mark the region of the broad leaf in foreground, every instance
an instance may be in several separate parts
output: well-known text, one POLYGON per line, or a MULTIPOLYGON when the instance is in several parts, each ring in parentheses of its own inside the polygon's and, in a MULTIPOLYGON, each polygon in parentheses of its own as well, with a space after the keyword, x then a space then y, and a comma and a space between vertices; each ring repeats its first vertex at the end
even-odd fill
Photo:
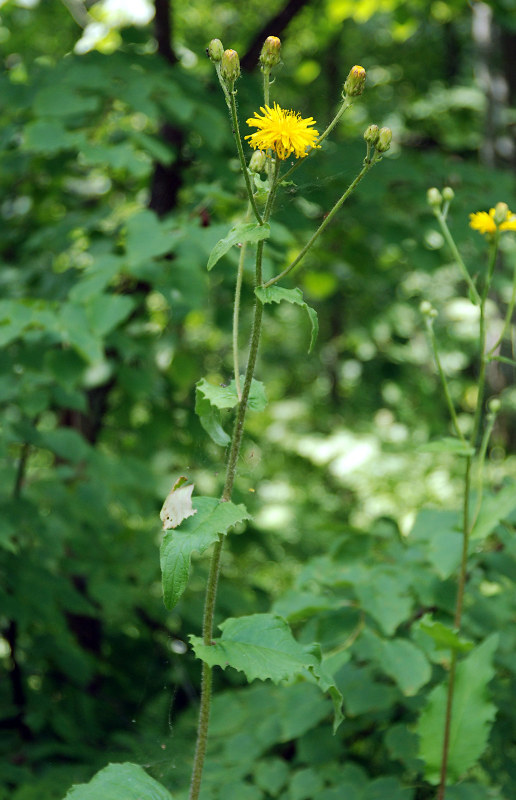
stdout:
POLYGON ((311 324, 311 337, 309 349, 309 353, 312 351, 316 341, 319 328, 317 312, 307 304, 304 300, 302 291, 298 288, 292 289, 286 289, 276 286, 266 287, 259 287, 255 289, 255 294, 262 303, 279 303, 283 301, 300 306, 306 310, 311 324))
POLYGON ((212 269, 222 256, 226 254, 234 245, 246 242, 255 243, 270 236, 270 226, 267 222, 261 225, 257 223, 244 223, 231 228, 226 237, 218 241, 212 250, 210 254, 207 266, 208 271, 212 269))
MULTIPOLYGON (((487 685, 494 675, 493 658, 498 642, 498 634, 494 633, 489 637, 457 666, 450 736, 450 746, 448 764, 448 782, 455 782, 478 761, 485 749, 490 731, 496 712, 496 706, 488 700, 489 693, 487 685)), ((447 684, 442 684, 435 687, 429 696, 427 705, 418 721, 417 732, 420 738, 419 756, 425 763, 425 776, 430 783, 438 784, 442 754, 443 732, 447 694, 447 684)))
POLYGON ((250 517, 244 505, 236 505, 230 502, 222 502, 216 498, 206 497, 193 498, 193 508, 196 512, 194 516, 186 518, 177 529, 166 531, 161 545, 160 556, 164 602, 167 609, 172 609, 177 603, 184 591, 188 582, 192 553, 197 552, 201 554, 223 534, 227 533, 230 528, 250 517))
POLYGON ((335 730, 342 719, 342 697, 331 677, 322 667, 320 655, 314 651, 310 652, 295 640, 286 621, 277 615, 266 613, 228 619, 218 626, 222 631, 222 636, 210 645, 205 645, 200 637, 190 636, 190 641, 197 657, 211 666, 230 667, 244 672, 249 682, 256 679, 265 680, 269 679, 276 683, 303 675, 307 679, 315 681, 323 691, 329 693, 334 703, 335 713, 335 730))
POLYGON ((120 764, 110 764, 99 772, 86 784, 74 785, 68 792, 64 800, 173 800, 172 796, 167 789, 146 773, 140 766, 130 763, 122 763, 120 764))

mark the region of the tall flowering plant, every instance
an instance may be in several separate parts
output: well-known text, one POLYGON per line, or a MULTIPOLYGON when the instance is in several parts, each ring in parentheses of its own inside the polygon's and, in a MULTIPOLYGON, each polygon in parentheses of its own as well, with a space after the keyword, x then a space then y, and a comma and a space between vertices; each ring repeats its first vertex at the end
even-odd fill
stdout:
MULTIPOLYGON (((438 313, 426 299, 421 305, 434 357, 450 416, 454 436, 436 444, 464 459, 464 484, 461 520, 462 548, 457 585, 453 624, 448 643, 450 652, 446 690, 441 692, 441 686, 432 693, 419 721, 420 755, 425 763, 426 776, 438 785, 436 800, 445 800, 450 772, 455 775, 470 767, 483 753, 495 707, 484 702, 466 754, 462 745, 461 712, 460 704, 474 697, 474 676, 467 661, 461 662, 460 656, 473 645, 461 639, 471 544, 479 535, 482 514, 489 519, 490 509, 484 510, 484 467, 489 444, 501 403, 498 397, 490 398, 486 408, 487 369, 490 362, 501 361, 516 367, 516 362, 500 354, 501 346, 510 330, 516 299, 516 272, 513 278, 512 290, 500 331, 489 342, 487 306, 495 272, 501 235, 516 231, 516 216, 503 201, 488 211, 470 213, 470 227, 485 237, 488 244, 487 269, 474 279, 462 257, 447 223, 447 216, 455 194, 449 186, 441 191, 436 188, 429 189, 427 197, 445 240, 468 288, 469 299, 478 311, 478 370, 474 411, 470 419, 459 419, 441 357, 434 326, 438 313)), ((477 682, 485 674, 487 682, 492 676, 492 662, 498 643, 498 633, 493 631, 470 657, 477 660, 477 682)), ((511 510, 515 505, 513 485, 508 485, 491 499, 503 510, 506 502, 511 510)))
POLYGON ((216 443, 227 448, 226 476, 220 500, 192 496, 192 488, 182 478, 175 484, 162 511, 165 533, 161 549, 161 560, 165 604, 170 608, 176 604, 186 585, 192 551, 202 552, 213 544, 210 570, 206 591, 202 637, 190 637, 195 653, 203 662, 201 694, 196 746, 189 797, 194 800, 199 797, 208 736, 213 667, 230 665, 245 672, 248 679, 260 678, 278 681, 301 675, 315 682, 333 698, 336 728, 342 718, 340 694, 330 675, 326 674, 320 657, 299 645, 293 637, 285 620, 272 614, 260 614, 228 620, 220 626, 223 632, 220 639, 213 639, 213 623, 223 543, 228 530, 249 518, 245 507, 231 502, 246 415, 251 404, 254 409, 264 408, 266 398, 263 385, 254 378, 265 306, 272 303, 286 302, 304 307, 312 323, 312 346, 318 333, 317 313, 307 306, 300 289, 280 287, 280 282, 296 268, 360 182, 390 147, 391 131, 371 124, 365 132, 366 151, 362 167, 296 257, 276 275, 264 280, 262 265, 264 249, 270 234, 270 222, 277 196, 285 183, 304 162, 318 152, 344 113, 363 92, 366 76, 364 68, 356 65, 350 70, 336 115, 321 134, 316 127, 317 122, 271 100, 271 73, 280 62, 282 45, 277 37, 269 36, 263 45, 260 62, 263 79, 263 105, 247 122, 249 133, 242 137, 236 102, 236 85, 240 75, 239 57, 235 50, 225 49, 218 38, 210 42, 207 52, 215 68, 227 106, 247 195, 247 207, 242 220, 213 249, 208 262, 208 270, 235 245, 241 248, 236 276, 233 318, 233 347, 234 379, 228 387, 213 386, 203 379, 198 383, 196 408, 203 426, 216 443), (244 262, 248 245, 255 245, 255 298, 253 323, 245 372, 240 375, 239 323, 240 301, 244 262), (236 412, 231 438, 223 431, 218 414, 221 408, 234 408, 236 412))

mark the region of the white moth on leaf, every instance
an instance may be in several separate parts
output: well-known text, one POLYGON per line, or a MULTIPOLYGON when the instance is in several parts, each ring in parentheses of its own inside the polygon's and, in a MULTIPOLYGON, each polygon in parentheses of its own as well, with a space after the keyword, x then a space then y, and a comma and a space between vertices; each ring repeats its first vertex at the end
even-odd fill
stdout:
POLYGON ((185 519, 197 513, 197 510, 193 508, 191 498, 194 487, 192 484, 185 486, 188 480, 186 476, 181 476, 176 481, 173 486, 164 503, 160 513, 160 517, 163 523, 163 530, 175 529, 185 519))

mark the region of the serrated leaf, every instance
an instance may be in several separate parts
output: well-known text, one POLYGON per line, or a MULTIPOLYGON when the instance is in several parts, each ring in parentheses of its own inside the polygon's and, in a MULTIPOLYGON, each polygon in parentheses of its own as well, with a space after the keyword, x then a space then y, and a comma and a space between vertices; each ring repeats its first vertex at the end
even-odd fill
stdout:
POLYGON ((129 763, 122 763, 118 764, 110 764, 99 772, 86 784, 75 785, 68 792, 63 800, 173 800, 173 796, 169 793, 167 789, 146 773, 140 766, 129 763))
POLYGON ((276 286, 269 287, 256 287, 255 294, 262 303, 278 303, 285 301, 299 306, 305 309, 308 315, 311 325, 311 338, 308 353, 312 352, 314 346, 317 338, 319 326, 317 314, 315 310, 309 306, 304 300, 302 291, 298 288, 294 289, 286 289, 276 286))
POLYGON ((220 259, 224 255, 235 245, 245 242, 255 243, 270 236, 270 226, 267 222, 260 226, 258 223, 245 223, 231 228, 227 236, 217 242, 211 252, 208 260, 207 269, 210 271, 220 259))
POLYGON ((434 452, 450 453, 466 457, 467 456, 472 457, 475 453, 475 449, 473 448, 467 443, 457 438, 451 437, 444 437, 444 438, 421 445, 417 448, 418 452, 425 452, 436 453, 434 452))
POLYGON ((212 666, 219 666, 224 669, 228 666, 244 672, 248 681, 269 679, 276 683, 298 675, 301 671, 316 664, 315 657, 307 653, 303 647, 295 640, 286 621, 277 615, 266 613, 228 619, 219 625, 223 635, 210 646, 204 645, 201 638, 190 635, 190 640, 197 657, 212 666))
POLYGON ((503 488, 497 493, 484 496, 482 502, 481 508, 470 535, 470 539, 475 540, 483 540, 491 533, 498 524, 516 508, 516 487, 512 483, 503 488))
POLYGON ((176 605, 184 591, 188 582, 192 554, 196 552, 201 554, 222 535, 226 534, 230 528, 250 517, 243 504, 237 505, 209 497, 196 497, 192 503, 195 514, 184 520, 178 528, 166 532, 160 549, 160 560, 164 601, 165 606, 170 610, 176 605))
MULTIPOLYGON (((487 685, 494 675, 493 658, 498 642, 498 633, 490 636, 457 666, 450 735, 450 743, 448 763, 448 781, 455 782, 478 761, 485 749, 490 731, 496 712, 496 706, 488 700, 489 693, 487 685)), ((439 779, 442 751, 443 733, 447 696, 447 685, 439 684, 429 695, 427 705, 422 713, 417 726, 417 732, 420 738, 419 755, 425 763, 425 776, 430 783, 437 784, 439 779)))
POLYGON ((333 703, 334 712, 333 733, 335 734, 344 718, 343 710, 343 695, 336 685, 333 677, 327 669, 324 662, 319 655, 318 663, 308 668, 310 672, 315 679, 322 692, 329 695, 333 703))
MULTIPOLYGON (((235 380, 234 379, 226 386, 214 385, 209 383, 203 377, 196 385, 196 390, 214 407, 220 410, 234 408, 239 403, 235 380)), ((255 411, 261 411, 266 407, 267 399, 265 388, 262 382, 253 379, 251 385, 248 402, 249 408, 255 411)))

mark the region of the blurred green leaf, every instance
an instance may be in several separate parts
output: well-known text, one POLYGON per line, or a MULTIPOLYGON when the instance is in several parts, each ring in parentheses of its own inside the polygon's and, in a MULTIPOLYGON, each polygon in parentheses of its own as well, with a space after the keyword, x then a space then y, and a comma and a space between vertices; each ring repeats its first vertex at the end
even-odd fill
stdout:
MULTIPOLYGON (((494 633, 475 649, 457 666, 450 735, 450 744, 448 764, 448 781, 458 781, 478 760, 485 750, 492 723, 496 714, 496 707, 489 699, 488 684, 494 675, 493 658, 499 642, 499 635, 494 633)), ((420 738, 419 755, 425 763, 425 776, 433 785, 439 782, 443 734, 447 694, 446 684, 440 684, 433 689, 429 696, 427 704, 418 721, 417 732, 420 738)))
POLYGON ((111 764, 95 775, 89 783, 73 786, 66 795, 65 800, 118 800, 172 800, 172 796, 164 787, 151 777, 138 765, 127 763, 111 764))

